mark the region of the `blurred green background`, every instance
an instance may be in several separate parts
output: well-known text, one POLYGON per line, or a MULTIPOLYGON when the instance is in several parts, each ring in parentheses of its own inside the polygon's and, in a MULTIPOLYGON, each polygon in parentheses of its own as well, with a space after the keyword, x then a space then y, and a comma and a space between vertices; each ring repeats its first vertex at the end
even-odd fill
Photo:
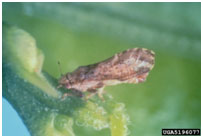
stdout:
POLYGON ((30 33, 36 40, 38 47, 44 52, 45 58, 43 69, 56 78, 59 78, 60 74, 57 63, 60 60, 63 73, 74 71, 78 66, 91 64, 105 59, 125 49, 137 47, 143 47, 153 50, 156 54, 156 61, 154 69, 151 71, 146 82, 138 85, 132 84, 123 84, 115 86, 106 87, 105 90, 113 95, 114 99, 120 102, 125 103, 130 120, 129 128, 130 130, 130 135, 161 135, 161 128, 201 128, 201 3, 3 3, 3 20, 13 25, 16 25, 30 33))

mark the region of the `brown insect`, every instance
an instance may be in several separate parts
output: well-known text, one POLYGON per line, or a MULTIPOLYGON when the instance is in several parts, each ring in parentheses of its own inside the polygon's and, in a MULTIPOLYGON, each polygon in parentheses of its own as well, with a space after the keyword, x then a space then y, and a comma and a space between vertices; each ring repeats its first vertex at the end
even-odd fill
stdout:
MULTIPOLYGON (((75 71, 68 73, 60 78, 59 83, 60 88, 62 86, 68 89, 72 89, 74 91, 73 95, 77 95, 82 96, 82 92, 86 92, 87 91, 91 93, 87 96, 87 100, 89 98, 93 95, 97 93, 101 99, 103 99, 102 95, 104 86, 113 85, 124 83, 133 83, 135 84, 140 83, 145 81, 148 75, 150 70, 153 68, 154 64, 155 53, 153 51, 143 48, 132 48, 134 49, 129 49, 120 53, 116 54, 112 57, 103 61, 90 65, 78 67, 75 71)), ((67 93, 67 94, 63 95, 66 96, 71 95, 67 93)))

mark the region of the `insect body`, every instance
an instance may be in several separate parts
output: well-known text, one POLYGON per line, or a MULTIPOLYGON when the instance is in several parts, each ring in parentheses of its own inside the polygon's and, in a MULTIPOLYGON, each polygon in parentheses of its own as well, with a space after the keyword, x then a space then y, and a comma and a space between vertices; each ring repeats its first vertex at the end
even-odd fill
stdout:
POLYGON ((68 73, 60 78, 59 83, 60 85, 66 87, 64 88, 72 89, 78 91, 83 92, 87 91, 93 93, 99 92, 101 98, 101 94, 104 87, 110 85, 114 85, 122 83, 140 83, 145 81, 147 76, 148 76, 150 70, 153 68, 154 64, 154 57, 155 55, 153 51, 147 49, 141 48, 132 48, 134 49, 129 49, 120 53, 116 54, 112 57, 103 61, 90 65, 78 67, 75 71, 68 73))

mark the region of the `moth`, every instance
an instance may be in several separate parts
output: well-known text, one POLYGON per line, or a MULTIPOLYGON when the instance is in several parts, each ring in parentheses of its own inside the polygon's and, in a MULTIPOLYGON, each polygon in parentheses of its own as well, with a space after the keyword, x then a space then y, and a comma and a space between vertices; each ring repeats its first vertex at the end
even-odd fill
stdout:
MULTIPOLYGON (((155 53, 151 50, 150 50, 143 48, 132 48, 116 54, 113 56, 103 61, 93 64, 85 66, 81 66, 72 72, 67 73, 67 74, 62 76, 59 80, 59 85, 60 87, 64 87, 73 91, 72 95, 83 96, 83 92, 87 92, 91 93, 87 96, 87 100, 95 94, 99 94, 98 95, 102 100, 103 98, 102 94, 105 92, 103 90, 105 86, 121 84, 122 83, 131 83, 135 84, 144 82, 146 79, 148 75, 150 70, 154 67, 155 59, 155 53)), ((69 96, 70 94, 69 95, 68 93, 63 96, 69 96)))

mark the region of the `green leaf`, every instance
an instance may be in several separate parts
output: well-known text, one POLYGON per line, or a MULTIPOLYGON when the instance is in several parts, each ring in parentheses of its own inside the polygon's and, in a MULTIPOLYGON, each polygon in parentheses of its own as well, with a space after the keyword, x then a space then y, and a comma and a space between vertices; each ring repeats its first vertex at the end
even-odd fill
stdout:
MULTIPOLYGON (((43 53, 36 46, 35 40, 30 34, 19 28, 11 26, 5 23, 3 25, 3 95, 12 105, 16 110, 32 135, 58 135, 69 136, 78 135, 74 133, 73 126, 74 124, 80 126, 81 123, 86 127, 90 127, 96 130, 101 130, 105 128, 109 128, 112 132, 112 135, 126 135, 126 131, 127 121, 123 121, 122 116, 126 114, 124 110, 118 110, 118 105, 112 102, 110 106, 108 102, 102 104, 100 100, 93 98, 93 102, 89 101, 84 102, 81 98, 75 97, 68 97, 64 100, 60 99, 64 92, 70 92, 70 90, 62 89, 57 89, 58 81, 47 73, 42 71, 42 68, 44 57, 43 53), (121 116, 122 121, 115 121, 114 116, 117 115, 121 116), (122 131, 119 133, 116 131, 122 131)), ((109 99, 107 96, 107 102, 109 99)))

